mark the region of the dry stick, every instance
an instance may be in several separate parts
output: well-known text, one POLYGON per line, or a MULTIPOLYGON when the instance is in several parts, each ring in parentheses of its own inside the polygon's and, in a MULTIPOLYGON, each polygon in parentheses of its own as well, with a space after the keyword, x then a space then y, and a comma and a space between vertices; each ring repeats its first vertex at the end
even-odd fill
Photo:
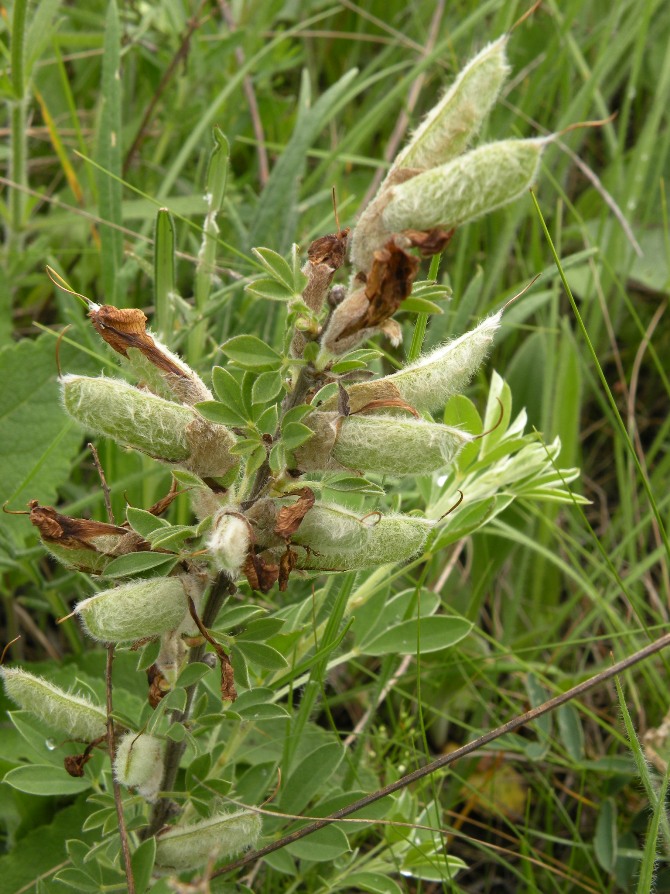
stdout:
POLYGON ((158 103, 180 62, 188 55, 191 39, 194 33, 204 22, 198 18, 205 0, 201 0, 197 9, 188 23, 181 41, 180 45, 165 71, 153 96, 146 109, 134 140, 124 159, 122 173, 126 175, 135 155, 139 150, 147 135, 147 130, 149 123, 153 116, 158 103))
POLYGON ((588 691, 670 645, 670 632, 656 641, 574 687, 531 710, 490 731, 456 750, 435 760, 377 791, 357 800, 326 817, 309 824, 256 851, 251 852, 219 869, 210 878, 214 878, 240 868, 315 832, 431 774, 478 750, 501 736, 511 733, 588 691))
MULTIPOLYGON (((214 623, 225 597, 235 592, 235 585, 227 573, 221 572, 217 576, 212 586, 202 617, 202 622, 205 627, 209 627, 214 623)), ((162 791, 169 791, 173 789, 182 756, 187 743, 170 739, 166 748, 165 761, 165 769, 161 786, 162 791)), ((142 832, 142 838, 146 839, 159 831, 173 812, 175 804, 171 798, 163 797, 155 804, 149 824, 142 832)), ((183 711, 173 713, 172 718, 174 722, 184 723, 188 719, 198 683, 186 688, 186 704, 183 711)), ((206 650, 206 642, 190 649, 188 664, 192 664, 201 660, 206 650)))
POLYGON ((115 524, 111 502, 110 492, 99 457, 97 450, 93 443, 89 442, 87 445, 92 454, 94 463, 100 479, 103 492, 105 505, 109 523, 113 525, 115 524))
MULTIPOLYGON (((123 809, 122 799, 119 784, 114 773, 112 773, 112 780, 114 799, 116 809, 121 846, 123 864, 127 882, 127 889, 130 894, 135 894, 135 886, 132 869, 129 844, 123 809)), ((115 756, 115 745, 114 728, 112 716, 113 707, 112 694, 112 670, 115 646, 111 643, 107 648, 107 655, 105 676, 106 688, 106 718, 107 740, 110 760, 113 767, 115 756)))
MULTIPOLYGON (((260 116, 251 76, 247 74, 243 80, 243 88, 247 101, 257 146, 259 166, 259 180, 262 187, 266 185, 269 178, 269 165, 267 151, 265 145, 265 136, 262 121, 260 116)), ((234 17, 227 0, 219 0, 221 11, 231 34, 235 32, 236 28, 234 17)), ((238 64, 241 68, 245 62, 245 56, 243 48, 239 45, 235 50, 235 56, 238 64)))

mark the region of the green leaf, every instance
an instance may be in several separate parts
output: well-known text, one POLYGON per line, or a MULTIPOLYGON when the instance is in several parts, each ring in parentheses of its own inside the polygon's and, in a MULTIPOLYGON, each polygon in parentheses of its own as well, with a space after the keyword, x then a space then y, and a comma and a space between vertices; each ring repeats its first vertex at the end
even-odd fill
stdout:
POLYGON ((78 891, 89 892, 100 892, 100 883, 82 870, 73 868, 65 868, 59 872, 54 876, 55 880, 68 887, 78 891))
POLYGON ((314 409, 309 405, 299 405, 292 408, 285 413, 282 419, 282 429, 290 424, 299 422, 314 409))
POLYGON ((172 569, 165 566, 176 564, 179 558, 171 554, 148 552, 136 552, 121 556, 113 560, 105 567, 104 577, 122 577, 136 574, 156 568, 163 568, 166 574, 172 569))
POLYGON ((282 377, 279 371, 271 371, 259 375, 254 381, 252 391, 252 399, 254 404, 260 404, 264 405, 276 397, 282 389, 282 377))
POLYGON ((282 358, 273 348, 256 336, 250 335, 239 335, 229 339, 221 345, 222 352, 241 367, 255 371, 278 369, 282 363, 282 358))
MULTIPOLYGON (((55 373, 54 359, 55 343, 52 337, 44 335, 34 341, 28 339, 0 349, 0 429, 2 433, 2 445, 0 449, 0 504, 9 503, 8 509, 23 509, 29 499, 37 499, 40 503, 49 504, 56 502, 58 487, 69 478, 71 465, 83 440, 82 432, 61 408, 55 373)), ((3 526, 17 541, 33 530, 27 517, 13 517, 3 526)))
POLYGON ((612 798, 606 798, 601 804, 596 823, 594 842, 594 850, 599 863, 606 872, 612 872, 617 858, 617 809, 616 804, 612 798))
POLYGON ((423 653, 433 652, 453 646, 469 634, 474 624, 457 616, 434 616, 420 624, 416 619, 406 621, 392 627, 365 645, 364 654, 378 656, 389 654, 416 654, 419 649, 423 653))
POLYGON ((180 673, 175 685, 179 687, 188 687, 200 681, 212 668, 208 665, 202 662, 193 662, 185 667, 180 673))
POLYGON ((425 298, 412 295, 404 300, 401 304, 399 310, 412 313, 443 314, 443 309, 433 302, 425 298))
POLYGON ((236 637, 236 641, 263 641, 268 639, 274 635, 284 626, 285 622, 283 618, 268 617, 254 620, 248 623, 244 631, 236 637))
POLYGON ((258 248, 252 248, 252 253, 260 262, 273 279, 282 284, 289 290, 293 291, 293 272, 287 261, 279 254, 275 251, 268 248, 260 247, 258 248))
POLYGON ((216 625, 213 629, 228 632, 233 628, 241 625, 253 618, 266 614, 266 610, 256 605, 250 604, 234 604, 226 607, 218 614, 216 625))
POLYGON ((331 741, 317 748, 305 756, 293 769, 284 784, 280 804, 282 810, 291 814, 298 814, 302 812, 310 801, 322 790, 324 785, 335 772, 343 759, 344 753, 342 745, 336 741, 331 741))
POLYGON ((403 891, 395 881, 387 876, 377 872, 358 872, 347 876, 345 880, 346 884, 346 890, 352 891, 357 890, 365 891, 371 894, 403 894, 403 891))
POLYGON ((154 252, 154 300, 156 311, 154 321, 161 339, 167 341, 173 329, 173 301, 176 290, 175 281, 175 223, 171 212, 166 208, 160 208, 156 213, 154 252))
POLYGON ((143 646, 139 654, 137 662, 137 671, 145 671, 154 664, 159 654, 161 645, 159 637, 143 646))
POLYGON ((278 417, 278 409, 276 405, 272 405, 265 410, 256 420, 256 426, 262 433, 274 435, 277 427, 278 417))
POLYGON ((245 290, 248 293, 260 298, 274 301, 287 302, 291 300, 294 296, 293 290, 278 282, 274 279, 266 277, 259 277, 246 285, 245 290))
POLYGON ((288 665, 286 659, 275 649, 264 643, 251 642, 242 640, 236 640, 236 646, 250 664, 269 670, 284 670, 288 665))
POLYGON ((5 774, 3 781, 12 787, 25 793, 43 796, 66 795, 73 795, 89 789, 93 782, 86 777, 76 778, 69 776, 64 768, 60 773, 50 765, 34 765, 16 767, 5 774))
POLYGON ((310 862, 330 862, 350 850, 348 839, 342 830, 331 825, 318 830, 314 833, 289 845, 284 849, 291 855, 299 859, 310 862))
POLYGON ((284 444, 284 448, 289 450, 294 449, 307 441, 314 436, 314 431, 304 424, 297 422, 293 422, 282 427, 282 440, 284 444))
POLYGON ((370 481, 363 477, 358 477, 346 475, 342 476, 325 477, 319 482, 309 482, 309 486, 313 488, 316 486, 335 492, 348 493, 356 493, 377 496, 382 496, 386 493, 382 487, 370 481))
POLYGON ((247 414, 218 401, 204 401, 196 404, 195 409, 206 419, 213 423, 228 426, 245 426, 248 422, 247 414))
POLYGON ((155 860, 156 846, 156 838, 153 836, 143 842, 135 851, 131 857, 131 866, 137 894, 142 894, 148 887, 151 877, 155 860))
POLYGON ((165 520, 157 517, 148 511, 128 506, 126 510, 126 517, 129 523, 134 530, 146 539, 155 531, 160 528, 169 527, 169 523, 165 520))
POLYGON ((584 759, 584 733, 579 713, 572 704, 567 704, 559 707, 556 712, 557 719, 560 736, 564 746, 574 761, 578 762, 584 759))

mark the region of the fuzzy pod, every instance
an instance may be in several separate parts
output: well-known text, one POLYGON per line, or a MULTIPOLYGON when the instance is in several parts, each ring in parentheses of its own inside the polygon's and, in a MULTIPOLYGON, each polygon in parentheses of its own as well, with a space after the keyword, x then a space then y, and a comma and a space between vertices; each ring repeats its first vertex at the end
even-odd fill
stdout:
POLYGON ((181 632, 174 630, 162 635, 160 641, 160 650, 154 665, 172 688, 175 684, 177 679, 186 662, 187 656, 187 649, 182 637, 181 632))
MULTIPOLYGON (((325 537, 307 548, 301 550, 298 537, 293 538, 296 544, 293 548, 297 555, 296 568, 316 572, 340 572, 365 569, 390 564, 406 562, 420 554, 436 522, 419 517, 399 515, 378 516, 374 514, 357 522, 366 528, 366 536, 358 543, 351 542, 347 545, 338 544, 335 540, 328 541, 325 537)), ((267 557, 277 562, 281 554, 280 547, 267 551, 267 557)))
POLYGON ((246 559, 251 543, 251 533, 249 523, 239 516, 224 508, 219 511, 214 517, 207 544, 210 553, 218 570, 227 572, 233 579, 237 578, 246 559))
POLYGON ((409 143, 394 160, 392 171, 399 168, 427 169, 444 163, 462 153, 478 132, 484 120, 497 99, 501 88, 511 71, 506 56, 507 36, 503 36, 485 47, 465 66, 437 104, 427 115, 414 133, 409 143))
POLYGON ((64 406, 70 415, 89 430, 112 438, 122 445, 127 445, 164 461, 179 464, 202 477, 222 477, 238 466, 238 459, 228 452, 235 442, 234 436, 223 426, 210 423, 190 407, 170 401, 136 388, 123 381, 102 377, 67 375, 61 379, 64 406))
POLYGON ((155 802, 159 793, 164 771, 164 756, 165 746, 162 740, 150 735, 128 731, 116 742, 116 751, 113 768, 115 776, 119 783, 129 788, 136 789, 141 796, 151 803, 155 802))
POLYGON ((451 463, 465 444, 472 440, 472 436, 458 429, 420 419, 405 419, 388 415, 363 416, 359 415, 341 417, 337 412, 327 413, 315 412, 305 419, 306 424, 315 430, 316 436, 295 452, 297 467, 303 471, 323 471, 343 468, 394 475, 410 475, 429 474, 451 463))
POLYGON ((200 378, 179 356, 170 351, 151 333, 147 333, 151 338, 162 360, 170 363, 167 369, 157 365, 137 348, 127 348, 125 364, 141 382, 157 395, 184 404, 193 405, 201 401, 213 400, 213 395, 200 378))
POLYGON ((254 846, 261 832, 262 821, 259 814, 244 809, 230 814, 221 814, 191 825, 176 826, 157 836, 156 865, 164 871, 180 871, 197 868, 205 864, 211 859, 217 860, 228 857, 254 846))
POLYGON ((407 229, 429 230, 438 226, 449 228, 459 226, 514 201, 528 190, 536 178, 542 153, 547 143, 547 138, 522 140, 511 139, 486 144, 393 188, 391 199, 382 213, 382 224, 389 234, 407 229))
POLYGON ((188 610, 183 582, 177 577, 163 577, 132 582, 99 593, 77 604, 75 610, 86 630, 92 637, 102 642, 127 642, 162 634, 179 626, 188 610))
POLYGON ((371 526, 379 519, 376 515, 361 519, 360 515, 340 505, 317 502, 306 514, 297 530, 291 537, 291 542, 317 551, 327 555, 336 554, 345 551, 357 551, 363 548, 369 536, 371 526))
MULTIPOLYGON (((373 400, 402 400, 418 410, 433 412, 443 407, 452 396, 463 391, 486 357, 500 324, 502 313, 498 312, 484 320, 474 329, 421 357, 415 362, 388 376, 368 382, 357 383, 347 389, 350 412, 357 413, 373 400)), ((336 396, 321 404, 320 411, 336 410, 338 397, 336 396)))
POLYGON ((7 695, 23 709, 30 712, 49 727, 77 740, 90 742, 106 735, 106 715, 103 709, 95 705, 88 699, 63 690, 43 679, 18 668, 0 667, 0 676, 3 680, 7 695))

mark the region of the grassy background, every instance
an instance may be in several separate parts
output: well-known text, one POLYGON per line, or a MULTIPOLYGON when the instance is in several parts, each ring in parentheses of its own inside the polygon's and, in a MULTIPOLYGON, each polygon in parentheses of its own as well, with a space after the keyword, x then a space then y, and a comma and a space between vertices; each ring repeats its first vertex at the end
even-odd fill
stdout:
MULTIPOLYGON (((177 306, 170 342, 203 372, 222 359, 216 346, 228 336, 249 331, 278 344, 283 326, 278 309, 244 295, 242 278, 255 270, 249 248, 264 244, 281 252, 333 229, 330 189, 336 186, 341 224, 351 223, 380 168, 456 71, 485 42, 510 29, 527 7, 515 2, 282 2, 121 4, 116 17, 103 2, 69 5, 43 0, 28 7, 24 58, 9 41, 12 7, 0 21, 4 42, 5 144, 2 153, 4 247, 0 288, 0 364, 24 349, 26 366, 52 376, 55 338, 38 334, 71 323, 60 357, 66 370, 111 369, 74 299, 54 289, 43 270, 50 263, 76 290, 98 302, 154 310, 153 238, 157 208, 168 207, 175 221, 177 306), (218 276, 205 307, 191 309, 213 124, 220 127, 230 143, 231 161, 217 249, 218 276)), ((431 322, 426 344, 459 334, 542 271, 535 289, 510 309, 487 370, 470 390, 479 402, 491 367, 505 376, 520 407, 547 439, 562 437, 562 466, 581 465, 581 490, 593 502, 584 511, 517 503, 483 532, 399 576, 398 590, 422 582, 478 625, 464 648, 403 663, 392 658, 322 670, 328 709, 320 718, 346 734, 392 679, 391 693, 370 719, 352 752, 352 766, 372 752, 377 777, 388 780, 567 687, 660 634, 668 620, 670 582, 664 538, 554 266, 537 214, 529 197, 458 232, 443 260, 441 275, 455 296, 444 314, 431 322)), ((513 75, 482 137, 530 136, 617 114, 600 127, 567 131, 546 153, 536 194, 607 381, 663 517, 668 517, 668 380, 664 367, 670 344, 666 317, 670 251, 664 185, 669 165, 670 7, 660 0, 603 2, 547 2, 514 31, 508 48, 513 75)), ((615 691, 606 689, 412 792, 415 813, 436 797, 444 807, 449 851, 471 866, 452 884, 399 879, 402 890, 525 891, 623 891, 635 886, 649 820, 649 802, 632 763, 615 691)), ((5 641, 23 632, 10 657, 38 661, 85 650, 77 631, 53 633, 52 620, 87 584, 47 562, 25 524, 6 519, 0 532, 0 582, 6 614, 5 641)), ((104 518, 103 500, 79 434, 61 433, 63 453, 41 476, 15 465, 1 495, 19 509, 30 496, 58 503, 64 512, 104 518)), ((118 518, 126 502, 147 507, 164 493, 168 474, 146 459, 100 444, 118 518)), ((639 735, 659 725, 668 709, 667 659, 657 658, 624 678, 624 694, 639 735)), ((11 845, 49 814, 41 802, 17 802, 5 815, 11 845)), ((8 458, 30 445, 35 419, 0 436, 8 458)), ((263 890, 288 890, 277 868, 263 873, 263 890)), ((19 384, 11 380, 0 403, 10 416, 19 384)), ((419 481, 397 497, 408 507, 421 500, 419 481)), ((660 862, 656 890, 670 890, 670 876, 660 862)), ((172 520, 188 521, 187 504, 178 502, 172 520)), ((327 890, 306 873, 303 890, 327 890)), ((409 346, 413 317, 402 322, 409 346)))

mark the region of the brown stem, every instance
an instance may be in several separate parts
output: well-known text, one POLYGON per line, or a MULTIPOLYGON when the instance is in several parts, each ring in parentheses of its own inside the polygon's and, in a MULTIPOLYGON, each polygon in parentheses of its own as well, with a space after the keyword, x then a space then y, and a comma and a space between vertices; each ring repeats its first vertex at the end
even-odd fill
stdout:
POLYGON ((513 732, 608 680, 670 645, 670 633, 578 685, 515 718, 459 748, 408 774, 379 790, 363 797, 333 813, 301 828, 256 851, 249 852, 243 857, 220 868, 209 878, 214 878, 240 868, 313 833, 330 824, 346 817, 379 800, 435 772, 476 751, 498 738, 513 732))
MULTIPOLYGON (((226 572, 219 573, 212 586, 202 616, 202 623, 206 628, 213 624, 226 596, 231 595, 235 590, 235 584, 226 572)), ((173 790, 181 759, 187 743, 168 740, 165 756, 165 769, 160 790, 169 791, 173 790)), ((157 833, 175 811, 176 803, 168 796, 159 799, 154 807, 149 824, 142 832, 142 838, 146 839, 157 833)), ((171 721, 182 723, 188 720, 197 686, 197 683, 186 688, 186 703, 183 711, 173 712, 171 721)), ((205 654, 206 642, 190 649, 188 663, 192 664, 201 660, 205 654)))
MULTIPOLYGON (((112 777, 113 792, 116 809, 121 846, 122 859, 127 882, 127 889, 130 894, 135 894, 135 884, 132 869, 129 844, 123 809, 120 787, 113 772, 112 777)), ((113 710, 112 689, 112 670, 115 646, 111 643, 107 648, 107 654, 105 678, 106 684, 106 711, 107 741, 110 759, 113 767, 115 756, 115 739, 112 715, 113 710)))

